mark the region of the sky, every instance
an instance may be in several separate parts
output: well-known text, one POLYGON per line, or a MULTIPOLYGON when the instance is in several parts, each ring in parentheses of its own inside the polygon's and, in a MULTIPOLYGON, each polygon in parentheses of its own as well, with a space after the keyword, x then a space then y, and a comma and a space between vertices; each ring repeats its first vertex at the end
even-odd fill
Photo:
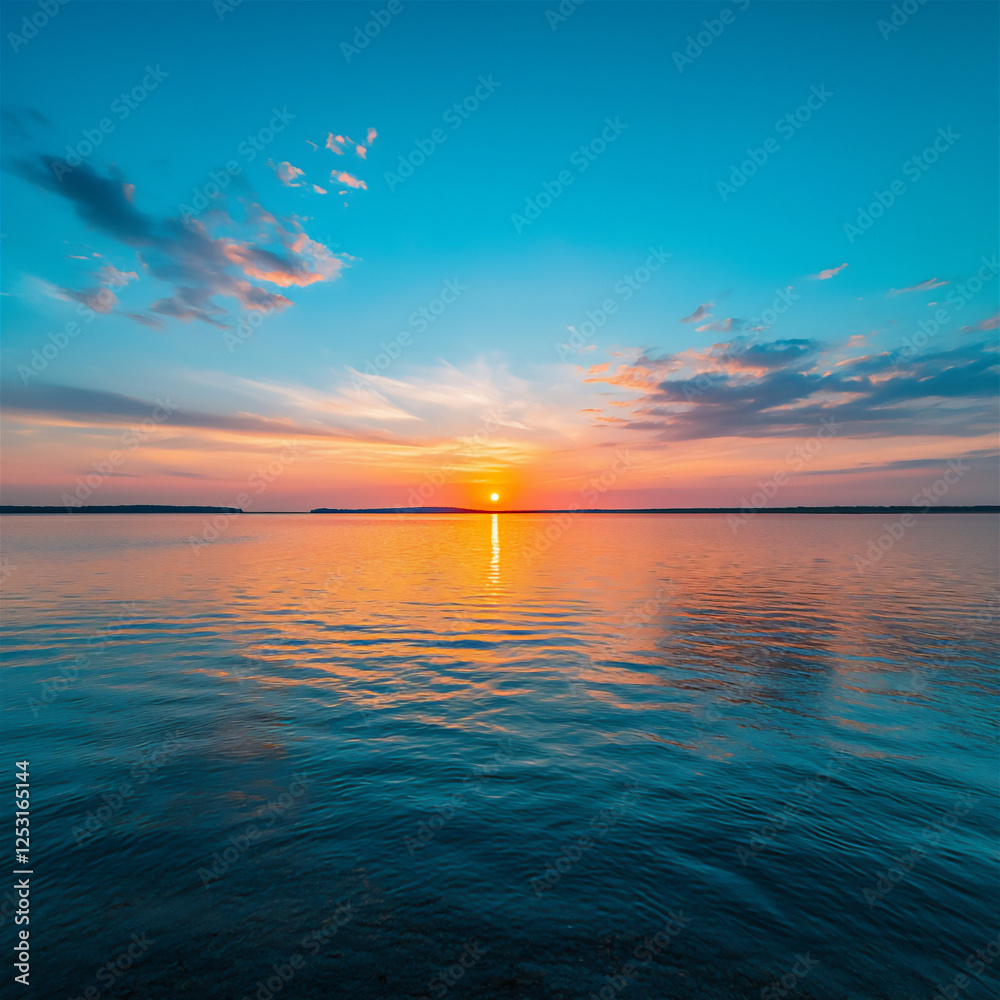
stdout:
POLYGON ((431 505, 485 508, 907 504, 930 488, 936 504, 998 503, 997 5, 986 3, 637 3, 233 2, 49 3, 3 3, 2 260, 3 502, 19 504, 211 503, 255 510, 431 505))

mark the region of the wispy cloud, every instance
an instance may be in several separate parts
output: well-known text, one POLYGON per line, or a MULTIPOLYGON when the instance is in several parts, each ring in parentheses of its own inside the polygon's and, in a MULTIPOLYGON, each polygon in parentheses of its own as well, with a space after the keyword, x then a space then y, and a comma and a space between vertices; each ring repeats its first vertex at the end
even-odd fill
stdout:
POLYGON ((995 422, 994 405, 998 367, 997 347, 981 343, 912 358, 888 352, 838 361, 838 349, 810 340, 785 340, 749 345, 740 338, 702 352, 684 352, 652 359, 644 356, 610 374, 586 378, 643 393, 629 404, 633 414, 628 429, 649 431, 665 441, 720 437, 789 437, 811 432, 823 417, 845 425, 841 437, 928 435, 972 436, 989 433, 995 422))
POLYGON ((931 278, 911 286, 900 289, 891 289, 887 294, 888 297, 893 297, 902 294, 912 292, 925 291, 940 287, 949 283, 948 281, 935 278, 931 278))
MULTIPOLYGON (((40 188, 67 200, 87 226, 134 250, 144 272, 172 287, 170 293, 149 305, 150 312, 184 321, 197 320, 217 326, 226 326, 227 311, 215 298, 234 299, 242 309, 281 310, 292 304, 288 298, 254 282, 262 282, 286 288, 334 279, 345 265, 346 255, 334 255, 328 248, 309 237, 297 219, 279 219, 252 201, 242 201, 245 217, 238 220, 219 208, 210 215, 210 224, 219 232, 210 232, 207 224, 192 218, 156 217, 142 212, 123 194, 123 177, 113 168, 105 176, 82 164, 56 181, 51 157, 43 157, 36 161, 16 161, 15 171, 40 188)), ((133 272, 116 272, 115 281, 133 272)))
POLYGON ((832 278, 848 266, 846 262, 836 267, 823 270, 811 277, 817 280, 827 280, 832 278))
POLYGON ((714 307, 714 303, 709 302, 699 305, 697 309, 690 315, 681 319, 680 322, 685 323, 691 323, 698 322, 705 318, 709 315, 709 311, 714 307))
POLYGON ((969 333, 982 332, 988 331, 1000 327, 1000 313, 999 313, 973 324, 962 327, 961 332, 969 333))

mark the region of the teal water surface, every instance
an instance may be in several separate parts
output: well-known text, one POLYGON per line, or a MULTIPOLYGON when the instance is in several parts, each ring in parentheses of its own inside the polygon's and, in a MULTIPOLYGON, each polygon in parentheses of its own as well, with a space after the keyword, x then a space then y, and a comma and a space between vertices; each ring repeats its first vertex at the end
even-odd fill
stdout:
MULTIPOLYGON (((225 518, 210 531, 201 515, 8 516, 5 520, 3 700, 5 774, 13 788, 15 760, 30 760, 32 998, 203 997, 508 998, 928 998, 947 988, 971 1000, 997 992, 997 521, 986 515, 924 515, 867 567, 854 560, 885 532, 884 516, 763 515, 735 527, 720 515, 507 515, 419 516, 280 515, 225 518)), ((13 935, 11 895, 0 906, 8 945, 13 935)))

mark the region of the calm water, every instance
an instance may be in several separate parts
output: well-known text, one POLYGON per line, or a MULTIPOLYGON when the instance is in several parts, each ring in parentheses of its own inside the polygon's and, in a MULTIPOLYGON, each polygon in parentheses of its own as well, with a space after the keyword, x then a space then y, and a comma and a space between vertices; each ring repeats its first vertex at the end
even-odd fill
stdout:
MULTIPOLYGON (((884 516, 759 516, 734 533, 723 516, 578 516, 561 525, 547 516, 247 516, 231 521, 212 544, 193 547, 203 516, 8 516, 5 520, 4 781, 14 783, 12 761, 29 757, 33 800, 32 998, 129 997, 583 998, 928 998, 965 973, 964 999, 993 995, 999 959, 975 976, 965 960, 997 939, 997 523, 986 515, 925 515, 866 573, 851 560, 883 532, 884 516), (545 553, 532 555, 545 528, 556 537, 545 553)), ((13 935, 5 906, 5 948, 13 935)))

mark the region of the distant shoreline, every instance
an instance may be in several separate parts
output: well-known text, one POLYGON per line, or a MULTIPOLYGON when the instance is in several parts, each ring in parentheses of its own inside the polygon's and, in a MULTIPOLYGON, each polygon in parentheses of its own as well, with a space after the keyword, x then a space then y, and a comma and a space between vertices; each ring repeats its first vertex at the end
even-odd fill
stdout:
POLYGON ((0 505, 0 515, 35 514, 240 514, 248 515, 305 514, 381 514, 404 515, 461 514, 746 514, 843 514, 1000 513, 1000 505, 948 505, 936 506, 888 505, 882 506, 866 505, 776 507, 751 508, 745 507, 631 508, 616 508, 612 509, 582 508, 495 510, 448 507, 432 508, 365 508, 351 509, 317 508, 310 511, 261 511, 249 512, 233 507, 153 505, 120 505, 68 507, 56 506, 0 505))

